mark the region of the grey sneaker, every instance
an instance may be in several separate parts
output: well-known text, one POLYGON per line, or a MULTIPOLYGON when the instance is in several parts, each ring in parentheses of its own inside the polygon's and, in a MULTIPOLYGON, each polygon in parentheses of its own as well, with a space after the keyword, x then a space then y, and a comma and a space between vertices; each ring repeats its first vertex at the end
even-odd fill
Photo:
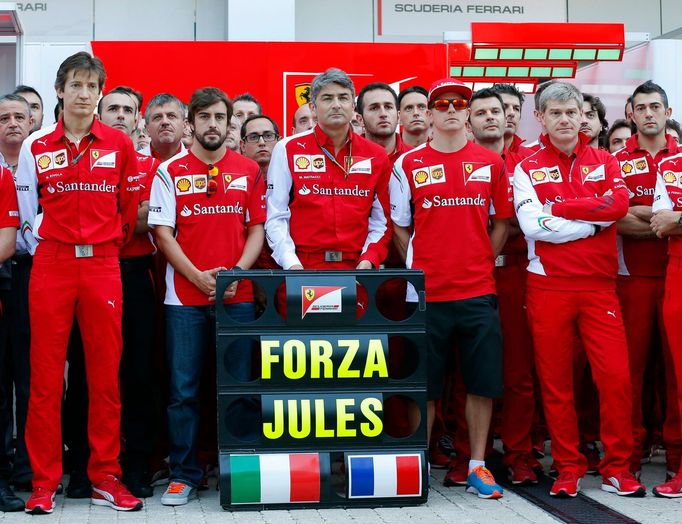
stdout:
POLYGON ((171 481, 161 499, 162 505, 173 506, 185 505, 193 498, 196 496, 196 488, 193 487, 183 482, 177 481, 171 481))

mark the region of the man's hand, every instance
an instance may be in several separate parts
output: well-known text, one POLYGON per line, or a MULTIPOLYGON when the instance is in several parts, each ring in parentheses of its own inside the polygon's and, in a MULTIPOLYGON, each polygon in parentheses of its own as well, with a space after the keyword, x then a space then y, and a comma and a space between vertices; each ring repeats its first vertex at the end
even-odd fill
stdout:
POLYGON ((217 272, 228 269, 223 266, 203 271, 198 271, 190 281, 202 292, 209 296, 209 300, 215 300, 216 280, 217 272))
POLYGON ((356 269, 360 270, 373 269, 373 267, 372 263, 367 260, 362 260, 357 264, 356 269))
POLYGON ((238 280, 233 282, 226 288, 226 289, 223 295, 223 299, 225 300, 233 298, 236 294, 237 288, 239 282, 238 280))
POLYGON ((679 228, 679 224, 678 222, 682 213, 669 210, 662 210, 653 215, 651 219, 651 228, 659 238, 662 238, 678 232, 679 228))

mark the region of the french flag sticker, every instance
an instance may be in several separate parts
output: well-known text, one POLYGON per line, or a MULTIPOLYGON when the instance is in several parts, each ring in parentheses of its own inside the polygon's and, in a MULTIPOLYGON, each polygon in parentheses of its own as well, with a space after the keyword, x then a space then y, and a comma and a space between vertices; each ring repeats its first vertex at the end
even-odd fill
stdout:
POLYGON ((393 498, 398 497, 421 496, 422 492, 422 462, 420 453, 412 454, 358 454, 348 455, 348 498, 393 498))

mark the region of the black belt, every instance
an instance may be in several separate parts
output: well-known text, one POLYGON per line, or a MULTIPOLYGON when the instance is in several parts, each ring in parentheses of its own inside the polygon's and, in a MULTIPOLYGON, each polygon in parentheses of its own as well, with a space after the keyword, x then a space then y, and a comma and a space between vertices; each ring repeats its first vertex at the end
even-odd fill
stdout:
POLYGON ((30 264, 32 261, 32 255, 29 254, 31 253, 22 253, 20 254, 16 254, 11 258, 12 264, 13 265, 21 265, 30 264))
POLYGON ((153 255, 144 255, 144 256, 125 258, 119 259, 121 272, 126 273, 137 271, 147 270, 152 267, 153 261, 153 255))

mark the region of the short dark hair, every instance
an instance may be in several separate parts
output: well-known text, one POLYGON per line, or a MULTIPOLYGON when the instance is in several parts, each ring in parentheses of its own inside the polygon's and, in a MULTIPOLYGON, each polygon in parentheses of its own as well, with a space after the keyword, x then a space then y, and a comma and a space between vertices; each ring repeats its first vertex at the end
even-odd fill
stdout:
POLYGON ((194 119, 196 112, 211 106, 218 102, 222 102, 226 105, 227 113, 227 118, 228 124, 233 112, 232 103, 225 93, 220 89, 213 87, 206 87, 197 90, 192 94, 188 108, 188 113, 187 118, 189 123, 194 125, 194 119))
POLYGON ((59 115, 61 111, 62 107, 61 98, 56 104, 54 108, 54 119, 56 123, 59 119, 59 115))
POLYGON ((666 121, 666 129, 675 130, 680 138, 681 140, 682 138, 682 128, 679 122, 674 119, 671 118, 666 121))
POLYGON ((398 103, 398 97, 393 89, 387 84, 383 82, 376 82, 365 85, 360 91, 357 97, 356 108, 356 112, 362 116, 364 108, 364 97, 367 92, 375 90, 382 90, 390 92, 394 100, 395 106, 397 111, 398 103))
POLYGON ((280 135, 279 129, 277 123, 270 117, 266 115, 252 115, 247 117, 241 127, 240 134, 242 140, 244 140, 246 136, 246 132, 247 124, 255 120, 260 119, 265 119, 269 121, 273 125, 273 129, 278 138, 280 135))
POLYGON ((235 97, 232 101, 233 105, 235 102, 242 101, 255 103, 258 108, 258 113, 262 115, 262 106, 255 97, 248 92, 239 95, 235 97))
POLYGON ((116 94, 118 93, 127 95, 131 97, 136 100, 137 104, 137 109, 139 113, 143 102, 143 97, 141 93, 128 86, 117 86, 109 91, 103 96, 99 100, 97 109, 97 113, 101 116, 102 108, 102 103, 105 97, 111 94, 116 94))
POLYGON ((491 88, 483 88, 475 91, 469 100, 469 107, 471 107, 472 103, 476 100, 488 98, 495 98, 499 101, 503 114, 504 112, 504 103, 500 95, 491 88))
POLYGON ((557 82, 554 80, 550 80, 537 85, 536 90, 534 94, 534 106, 536 111, 540 111, 541 109, 540 101, 540 97, 543 91, 548 87, 557 82))
POLYGON ((30 93, 34 94, 39 98, 40 102, 41 108, 44 107, 43 99, 38 91, 34 88, 30 86, 26 85, 18 85, 15 89, 12 94, 19 95, 22 93, 30 93))
POLYGON ((398 96, 397 101, 397 105, 398 109, 400 109, 403 98, 407 95, 412 93, 416 93, 424 95, 428 100, 428 91, 423 87, 418 85, 414 85, 401 90, 398 96))
POLYGON ((606 140, 606 135, 609 128, 608 120, 606 118, 606 108, 600 98, 592 95, 583 93, 583 100, 589 104, 597 113, 601 126, 601 130, 598 137, 599 145, 608 148, 608 143, 606 140))
POLYGON ((495 92, 499 94, 505 94, 517 97, 519 101, 519 105, 522 106, 524 102, 525 97, 523 93, 517 88, 513 84, 507 83, 495 83, 491 89, 495 92))
POLYGON ((605 144, 607 148, 608 148, 612 134, 617 130, 621 128, 629 129, 631 130, 630 124, 624 119, 616 119, 606 133, 605 140, 605 144))
POLYGON ((81 71, 97 73, 99 91, 101 92, 106 79, 106 73, 102 61, 97 57, 92 57, 89 53, 82 51, 68 57, 61 64, 57 72, 54 86, 56 90, 64 89, 67 76, 72 71, 75 73, 81 71))
POLYGON ((635 97, 639 94, 647 94, 658 93, 661 97, 664 106, 667 110, 669 104, 667 95, 664 89, 659 85, 655 83, 651 80, 649 80, 636 87, 631 97, 632 104, 634 109, 635 102, 634 104, 635 97))

